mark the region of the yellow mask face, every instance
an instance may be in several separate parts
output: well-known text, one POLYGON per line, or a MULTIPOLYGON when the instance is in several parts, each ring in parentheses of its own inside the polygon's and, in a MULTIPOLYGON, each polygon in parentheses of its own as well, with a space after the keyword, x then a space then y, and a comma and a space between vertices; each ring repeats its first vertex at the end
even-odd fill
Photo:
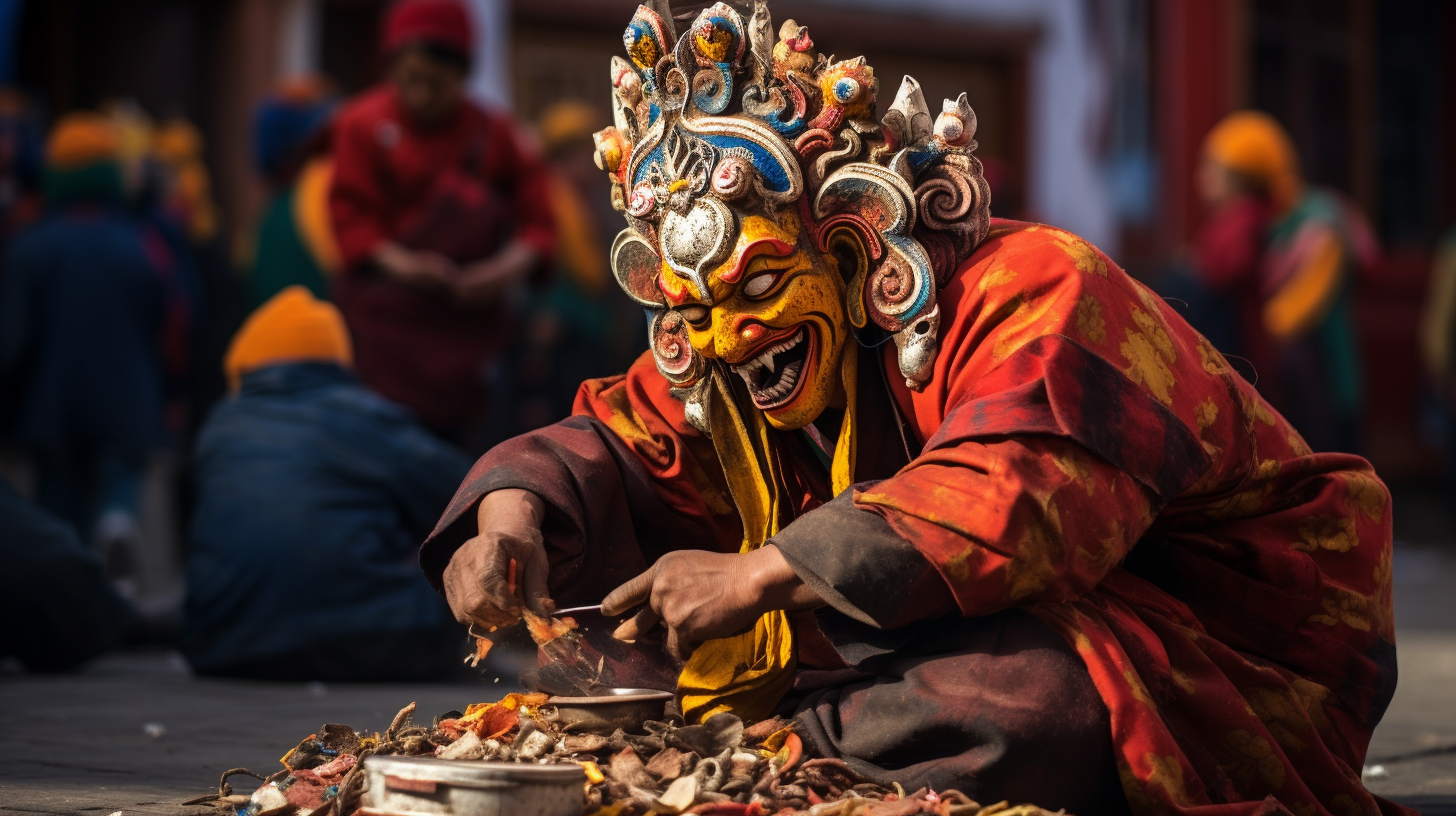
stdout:
POLYGON ((796 213, 783 210, 772 219, 757 215, 745 216, 731 256, 705 276, 712 298, 709 306, 692 285, 665 268, 659 280, 670 303, 686 319, 691 345, 707 359, 720 359, 745 381, 754 405, 764 412, 769 423, 780 430, 796 430, 815 420, 827 407, 843 400, 840 375, 841 359, 850 336, 845 304, 845 286, 833 258, 815 250, 796 213))

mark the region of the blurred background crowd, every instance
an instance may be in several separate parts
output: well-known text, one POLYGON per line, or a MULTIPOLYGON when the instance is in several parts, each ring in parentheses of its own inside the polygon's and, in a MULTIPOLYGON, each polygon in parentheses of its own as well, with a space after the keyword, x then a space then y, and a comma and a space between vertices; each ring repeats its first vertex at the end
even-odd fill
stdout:
MULTIPOLYGON (((497 441, 567 416, 580 381, 621 372, 647 345, 643 317, 610 280, 606 251, 619 227, 590 134, 609 123, 607 66, 635 2, 619 0, 0 0, 0 612, 0 655, 33 670, 65 669, 118 644, 178 645, 198 673, 270 679, 402 679, 446 676, 464 653, 463 635, 412 559, 473 459, 497 441)), ((775 19, 797 18, 828 51, 867 56, 885 90, 912 73, 931 99, 969 92, 996 216, 1047 222, 1080 233, 1180 308, 1319 449, 1364 454, 1402 496, 1438 507, 1456 498, 1456 236, 1456 51, 1456 4, 1419 0, 772 0, 775 19)), ((673 0, 673 14, 690 18, 709 2, 673 0)))

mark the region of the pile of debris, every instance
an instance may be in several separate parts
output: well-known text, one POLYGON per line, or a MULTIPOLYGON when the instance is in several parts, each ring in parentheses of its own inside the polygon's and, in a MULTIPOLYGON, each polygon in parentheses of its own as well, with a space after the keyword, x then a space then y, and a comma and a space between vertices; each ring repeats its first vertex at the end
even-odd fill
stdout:
POLYGON ((585 816, 644 816, 648 814, 702 814, 706 816, 908 816, 925 813, 947 816, 1051 816, 1038 807, 1003 803, 982 806, 957 791, 905 791, 868 782, 840 759, 809 758, 790 721, 774 719, 747 726, 733 714, 718 714, 697 725, 685 725, 677 716, 645 723, 639 734, 618 730, 610 736, 566 733, 557 725, 555 710, 540 694, 512 694, 497 703, 471 705, 465 712, 448 712, 428 727, 412 724, 413 703, 401 710, 382 734, 363 735, 344 725, 327 724, 282 757, 283 769, 266 778, 241 768, 224 774, 217 794, 197 798, 185 804, 208 804, 238 816, 350 816, 358 808, 363 779, 361 760, 370 755, 433 756, 446 759, 525 763, 577 763, 585 769, 587 780, 585 816), (264 780, 252 795, 234 794, 227 778, 243 773, 264 780))

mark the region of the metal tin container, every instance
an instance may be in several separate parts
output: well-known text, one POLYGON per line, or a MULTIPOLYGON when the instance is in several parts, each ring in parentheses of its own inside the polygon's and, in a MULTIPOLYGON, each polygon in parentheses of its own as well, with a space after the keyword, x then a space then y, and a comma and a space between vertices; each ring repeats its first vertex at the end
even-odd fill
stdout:
POLYGON ((357 816, 580 816, 584 807, 586 775, 581 766, 574 764, 534 765, 451 760, 423 757, 369 756, 362 761, 367 784, 357 816))
POLYGON ((662 720, 667 702, 674 698, 673 693, 649 689, 616 688, 605 690, 600 696, 580 697, 552 697, 546 702, 556 708, 558 723, 565 731, 609 735, 619 728, 629 732, 638 732, 646 720, 662 720))

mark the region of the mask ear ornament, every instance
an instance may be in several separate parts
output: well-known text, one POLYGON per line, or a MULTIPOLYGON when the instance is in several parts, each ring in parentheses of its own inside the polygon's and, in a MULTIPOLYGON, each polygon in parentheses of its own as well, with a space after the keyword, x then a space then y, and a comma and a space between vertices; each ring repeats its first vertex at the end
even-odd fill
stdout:
POLYGON ((661 258, 654 244, 639 232, 629 228, 619 233, 610 250, 610 261, 614 276, 620 288, 637 304, 649 310, 667 309, 668 302, 657 284, 657 277, 661 268, 661 258))
POLYGON ((649 317, 649 342, 657 369, 668 380, 673 396, 684 401, 686 417, 691 424, 704 433, 708 434, 707 405, 710 391, 707 363, 690 343, 686 322, 680 313, 672 309, 659 284, 659 275, 663 273, 663 261, 652 242, 632 228, 620 232, 611 249, 611 262, 614 275, 620 287, 633 301, 647 310, 649 317))
POLYGON ((863 329, 868 323, 864 302, 863 291, 872 259, 882 257, 883 249, 876 234, 854 216, 842 214, 830 218, 819 225, 816 237, 818 248, 835 258, 841 275, 846 282, 846 310, 854 329, 863 329))
POLYGON ((651 347, 658 370, 669 382, 671 395, 684 402, 685 417, 691 425, 706 435, 711 435, 707 407, 711 391, 711 378, 706 362, 690 343, 686 321, 677 310, 664 310, 652 314, 649 328, 651 347))
POLYGON ((911 234, 916 224, 916 194, 903 177, 888 168, 868 162, 856 162, 839 168, 825 180, 813 205, 814 218, 820 225, 857 229, 870 264, 863 285, 862 308, 869 319, 894 336, 897 347, 899 368, 909 387, 919 390, 928 382, 938 348, 936 337, 940 314, 935 302, 936 280, 930 257, 911 234))

